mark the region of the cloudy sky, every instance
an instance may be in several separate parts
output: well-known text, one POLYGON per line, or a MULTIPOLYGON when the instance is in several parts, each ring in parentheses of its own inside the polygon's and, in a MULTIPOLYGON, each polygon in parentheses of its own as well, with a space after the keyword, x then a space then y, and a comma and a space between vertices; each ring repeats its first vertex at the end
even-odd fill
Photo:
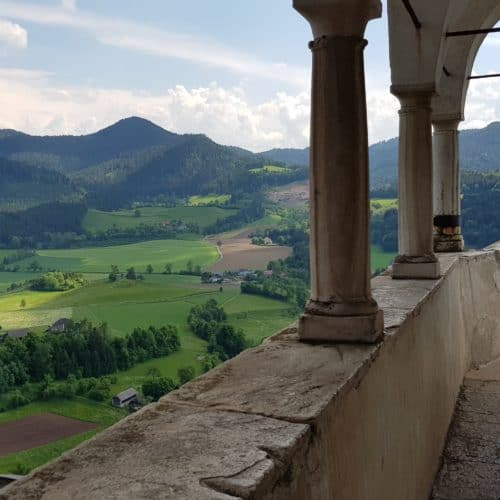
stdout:
MULTIPOLYGON (((0 0, 0 128, 11 128, 34 134, 81 134, 93 132, 122 118, 133 115, 145 117, 174 132, 202 132, 221 143, 241 146, 256 151, 277 147, 304 147, 308 143, 310 53, 306 46, 311 36, 308 24, 291 7, 291 0, 141 0, 0 0)), ((389 71, 386 22, 385 18, 370 23, 367 33, 366 66, 370 143, 395 136, 397 131, 397 102, 389 93, 389 71)), ((480 127, 500 118, 500 79, 472 82, 467 103, 465 127, 480 127)), ((500 72, 500 35, 490 35, 480 51, 474 70, 479 73, 500 72)))

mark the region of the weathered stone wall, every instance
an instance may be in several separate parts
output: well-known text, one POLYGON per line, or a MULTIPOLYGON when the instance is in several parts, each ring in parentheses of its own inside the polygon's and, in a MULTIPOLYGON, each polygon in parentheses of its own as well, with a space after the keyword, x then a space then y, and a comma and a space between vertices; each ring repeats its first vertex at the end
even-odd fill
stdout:
POLYGON ((500 355, 500 254, 493 250, 456 256, 443 255, 440 262, 445 275, 439 280, 394 280, 384 275, 373 280, 374 295, 385 314, 385 339, 377 345, 313 345, 300 342, 294 328, 281 332, 259 347, 246 352, 123 421, 65 456, 0 493, 0 499, 157 499, 228 499, 232 498, 287 500, 326 499, 358 500, 428 499, 457 396, 465 371, 500 355))

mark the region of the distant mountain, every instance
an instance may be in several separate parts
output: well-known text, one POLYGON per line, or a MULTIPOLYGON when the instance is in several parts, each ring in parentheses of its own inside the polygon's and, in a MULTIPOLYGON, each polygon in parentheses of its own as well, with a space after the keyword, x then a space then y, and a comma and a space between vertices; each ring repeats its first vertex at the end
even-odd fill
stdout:
POLYGON ((283 149, 277 148, 260 153, 262 155, 270 160, 286 164, 287 165, 309 165, 309 148, 299 149, 287 148, 283 149))
MULTIPOLYGON (((460 162, 462 170, 490 171, 500 169, 500 122, 494 122, 482 129, 476 129, 464 130, 460 132, 460 162)), ((369 149, 371 181, 373 187, 379 187, 384 184, 396 182, 398 166, 398 139, 394 138, 374 144, 369 149)), ((261 153, 265 158, 291 165, 309 165, 309 148, 302 149, 275 149, 261 153)))
POLYGON ((131 168, 128 160, 115 162, 130 170, 126 175, 119 174, 117 181, 108 186, 102 185, 98 190, 108 193, 107 198, 117 198, 142 199, 163 194, 181 196, 196 194, 232 192, 250 187, 257 177, 251 173, 250 169, 261 166, 265 160, 249 152, 243 153, 237 149, 217 144, 203 135, 184 136, 184 140, 173 146, 157 150, 142 162, 136 163, 135 168, 131 168))
MULTIPOLYGON (((117 208, 135 201, 178 198, 196 194, 221 193, 252 193, 264 185, 278 185, 307 177, 308 149, 276 149, 258 154, 237 147, 220 145, 203 135, 172 133, 144 119, 132 117, 120 121, 98 132, 82 136, 56 136, 38 137, 11 130, 0 130, 0 211, 30 207, 41 203, 79 201, 85 199, 93 205, 105 208, 117 208), (250 171, 274 162, 291 167, 286 173, 264 171, 258 175, 250 171)), ((484 129, 462 131, 461 136, 461 160, 463 169, 485 171, 500 168, 500 123, 493 123, 484 129)), ((392 139, 372 145, 369 150, 372 188, 378 188, 396 182, 398 139, 392 139)))
POLYGON ((96 133, 82 136, 68 136, 38 137, 11 130, 0 130, 0 161, 9 162, 11 174, 17 179, 0 184, 0 196, 4 191, 8 196, 9 204, 0 202, 0 211, 12 207, 27 208, 37 203, 46 203, 77 198, 79 202, 84 195, 91 205, 103 208, 116 208, 138 201, 157 199, 169 200, 190 195, 214 193, 252 193, 264 184, 286 183, 305 177, 307 173, 304 168, 292 169, 284 173, 274 172, 253 173, 268 162, 264 157, 238 147, 219 145, 204 135, 172 133, 144 119, 132 117, 120 121, 96 133), (38 177, 46 179, 37 185, 31 180, 38 177))
POLYGON ((180 140, 182 136, 169 132, 147 120, 131 116, 95 133, 81 136, 34 136, 11 130, 0 130, 0 155, 12 159, 28 164, 55 169, 66 174, 140 150, 144 150, 156 146, 169 146, 180 140))
POLYGON ((203 135, 186 134, 181 135, 170 132, 144 119, 132 117, 120 121, 95 133, 82 136, 54 136, 38 137, 11 130, 0 130, 0 160, 9 165, 10 177, 0 181, 0 194, 9 203, 0 203, 0 210, 17 206, 23 208, 31 206, 36 202, 49 202, 66 198, 83 187, 95 204, 113 207, 131 200, 150 199, 158 195, 163 195, 169 198, 201 193, 233 191, 237 189, 251 189, 257 178, 248 171, 263 165, 265 161, 263 157, 237 147, 219 145, 203 135), (31 180, 38 177, 45 179, 36 186, 31 180))
POLYGON ((460 131, 460 159, 462 169, 483 171, 500 169, 500 122, 493 122, 483 129, 473 129, 460 131))

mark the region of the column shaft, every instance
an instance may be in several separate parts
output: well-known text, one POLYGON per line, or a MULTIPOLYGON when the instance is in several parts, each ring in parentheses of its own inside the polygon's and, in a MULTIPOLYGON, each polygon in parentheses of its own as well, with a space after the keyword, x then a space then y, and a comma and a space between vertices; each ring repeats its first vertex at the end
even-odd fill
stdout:
POLYGON ((299 332, 302 338, 312 340, 374 341, 381 335, 383 327, 382 314, 371 295, 368 147, 363 52, 366 42, 361 36, 323 36, 311 43, 313 58, 312 104, 311 117, 311 166, 310 189, 311 223, 311 298, 306 309, 306 314, 301 317, 299 332))
POLYGON ((433 187, 431 102, 432 92, 421 92, 396 93, 401 103, 400 116, 399 153, 399 212, 398 229, 399 253, 393 265, 393 278, 437 278, 439 274, 439 264, 433 252, 433 187))
POLYGON ((433 146, 434 158, 434 249, 437 252, 456 252, 463 251, 464 245, 460 224, 460 188, 458 120, 434 121, 434 142, 433 146))

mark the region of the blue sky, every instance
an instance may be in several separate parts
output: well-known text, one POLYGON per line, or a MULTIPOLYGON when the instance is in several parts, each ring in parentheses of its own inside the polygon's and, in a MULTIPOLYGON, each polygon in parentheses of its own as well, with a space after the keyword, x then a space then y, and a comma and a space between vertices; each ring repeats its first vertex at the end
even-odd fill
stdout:
MULTIPOLYGON (((204 0, 0 0, 0 127, 17 129, 36 134, 79 134, 91 132, 129 115, 143 116, 174 132, 202 132, 221 143, 242 146, 256 151, 276 147, 303 147, 308 143, 310 56, 307 44, 311 36, 307 22, 291 8, 291 0, 217 0, 209 2, 204 0)), ((397 134, 397 102, 389 93, 389 68, 385 12, 384 18, 370 22, 367 32, 366 67, 370 143, 392 137, 397 134)), ((498 79, 473 83, 467 105, 465 126, 482 126, 500 118, 500 84, 498 79)), ((474 71, 481 73, 500 70, 500 35, 491 35, 480 51, 474 71)))

